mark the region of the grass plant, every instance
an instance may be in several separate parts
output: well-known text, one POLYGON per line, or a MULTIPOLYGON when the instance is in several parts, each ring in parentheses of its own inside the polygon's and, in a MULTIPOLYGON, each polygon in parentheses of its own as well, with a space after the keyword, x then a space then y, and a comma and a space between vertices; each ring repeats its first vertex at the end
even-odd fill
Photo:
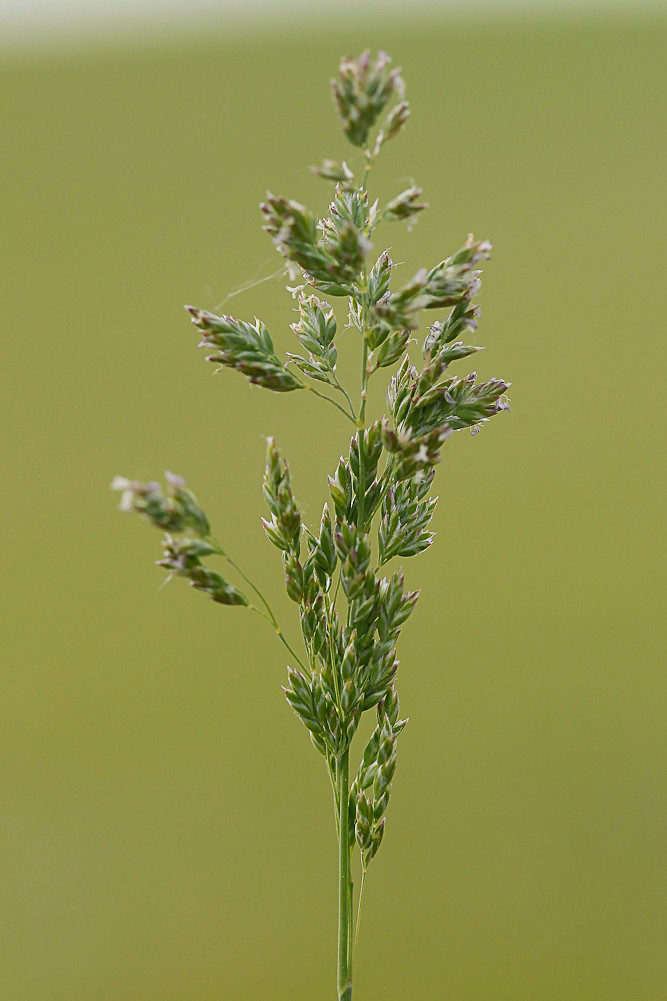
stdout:
POLYGON ((402 627, 415 608, 419 592, 407 588, 402 570, 384 570, 391 561, 417 556, 431 546, 435 471, 452 433, 469 429, 475 434, 491 417, 508 409, 507 381, 450 374, 451 367, 481 350, 473 341, 479 318, 480 264, 490 256, 491 243, 469 237, 454 254, 418 271, 404 286, 396 286, 389 251, 375 252, 373 243, 380 225, 414 221, 426 207, 419 188, 411 186, 383 205, 369 196, 368 178, 384 146, 404 131, 410 112, 401 75, 385 53, 343 59, 331 87, 344 134, 360 156, 361 167, 356 173, 345 160, 326 160, 312 170, 335 189, 323 219, 295 201, 269 193, 261 206, 265 228, 283 259, 299 314, 292 327, 299 351, 280 357, 265 323, 186 306, 212 364, 237 370, 253 384, 280 393, 308 391, 335 408, 354 430, 348 447, 328 480, 330 496, 317 526, 305 525, 294 493, 288 464, 273 439, 268 440, 263 492, 269 515, 262 520, 267 539, 279 550, 287 595, 297 605, 303 644, 299 652, 292 647, 261 589, 216 540, 204 510, 182 477, 167 472, 165 486, 116 477, 111 486, 121 492, 121 509, 141 514, 163 533, 163 557, 157 563, 172 577, 180 577, 219 604, 246 608, 268 621, 289 655, 285 696, 326 765, 334 796, 338 853, 337 999, 351 1001, 354 956, 366 873, 383 840, 400 735, 406 725, 397 697, 397 644, 402 627), (340 383, 337 371, 338 334, 349 329, 358 342, 360 375, 357 393, 340 383), (386 414, 372 419, 367 413, 367 385, 384 370, 390 372, 386 414), (375 726, 358 763, 351 769, 351 745, 365 713, 374 713, 375 726), (424 313, 436 317, 422 334, 418 362, 411 359, 424 313), (356 903, 352 872, 354 846, 359 854, 360 886, 356 903), (223 561, 224 574, 210 566, 214 560, 223 561), (330 300, 345 307, 337 314, 330 300))

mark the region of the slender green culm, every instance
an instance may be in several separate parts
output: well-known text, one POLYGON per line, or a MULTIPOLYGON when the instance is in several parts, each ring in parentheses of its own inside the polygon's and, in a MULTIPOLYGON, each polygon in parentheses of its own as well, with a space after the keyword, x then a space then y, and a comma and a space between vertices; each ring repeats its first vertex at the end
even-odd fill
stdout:
POLYGON ((273 439, 269 438, 262 489, 268 512, 262 523, 268 540, 280 551, 287 595, 298 607, 303 649, 294 650, 261 590, 212 534, 207 516, 181 477, 166 473, 166 486, 115 477, 112 487, 121 492, 121 509, 140 513, 163 532, 164 557, 157 563, 172 577, 182 577, 219 604, 244 607, 264 618, 288 652, 285 698, 308 731, 314 747, 324 757, 333 790, 338 851, 337 999, 350 1001, 362 895, 355 900, 352 872, 354 846, 358 848, 361 886, 384 837, 387 808, 396 765, 398 739, 407 721, 401 717, 396 685, 398 637, 416 603, 419 592, 407 589, 401 569, 381 577, 382 568, 393 560, 415 556, 431 547, 435 469, 453 432, 468 428, 475 434, 493 416, 508 409, 507 381, 450 374, 450 367, 481 349, 463 340, 478 327, 479 264, 490 256, 491 244, 469 237, 458 251, 396 286, 389 252, 372 248, 380 224, 414 220, 426 207, 421 190, 413 185, 382 205, 368 195, 368 179, 382 148, 404 130, 410 114, 399 69, 389 69, 389 56, 344 58, 331 87, 344 133, 356 151, 350 162, 327 159, 313 173, 336 186, 323 219, 293 200, 268 193, 261 207, 265 228, 283 259, 299 314, 292 326, 299 352, 279 356, 266 324, 187 306, 210 362, 237 370, 256 386, 283 393, 306 390, 334 407, 355 428, 348 448, 328 480, 330 499, 317 526, 307 527, 293 491, 289 467, 273 439), (342 327, 356 332, 360 374, 358 390, 343 386, 338 377, 338 336, 342 327), (383 368, 390 370, 386 415, 367 420, 367 387, 383 368), (352 741, 366 712, 374 712, 375 725, 358 764, 351 769, 352 741), (410 358, 424 310, 439 314, 422 335, 419 361, 410 358), (245 592, 208 564, 216 559, 244 584, 245 592), (329 300, 345 305, 338 315, 329 300))

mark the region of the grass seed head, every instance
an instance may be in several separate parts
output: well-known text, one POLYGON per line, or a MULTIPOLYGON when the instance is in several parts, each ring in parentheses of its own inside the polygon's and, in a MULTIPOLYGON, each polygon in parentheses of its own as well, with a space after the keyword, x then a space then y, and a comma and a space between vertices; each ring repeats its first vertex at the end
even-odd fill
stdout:
MULTIPOLYGON (((288 464, 272 438, 268 439, 262 489, 269 515, 262 520, 267 539, 278 549, 287 596, 296 604, 303 643, 301 654, 292 647, 264 595, 212 536, 207 515, 182 478, 167 472, 165 485, 116 477, 111 486, 121 494, 120 509, 139 514, 163 532, 163 555, 157 564, 172 577, 183 578, 218 604, 246 606, 264 617, 290 654, 285 697, 327 763, 335 790, 341 866, 340 940, 349 946, 349 846, 357 842, 364 872, 382 844, 397 761, 398 738, 404 728, 396 689, 399 635, 415 608, 420 592, 408 589, 402 569, 380 571, 396 559, 405 560, 431 549, 434 537, 430 527, 437 499, 433 494, 437 466, 454 431, 469 428, 474 433, 508 407, 508 381, 456 370, 482 348, 467 342, 480 320, 481 265, 491 256, 491 243, 470 236, 456 252, 418 270, 408 282, 397 284, 388 248, 370 255, 382 223, 411 223, 428 208, 421 189, 413 184, 383 205, 368 196, 368 176, 385 144, 402 133, 410 114, 399 69, 391 69, 389 55, 364 53, 342 59, 332 90, 345 137, 362 152, 363 170, 356 172, 345 160, 324 159, 312 172, 334 186, 323 217, 294 199, 269 193, 261 205, 264 227, 286 263, 299 316, 290 326, 299 352, 280 357, 265 323, 186 306, 210 362, 239 372, 252 384, 283 394, 305 388, 335 407, 355 428, 348 447, 328 480, 331 502, 324 505, 319 525, 307 526, 295 498, 288 464), (354 341, 362 364, 358 398, 338 380, 338 354, 354 341), (376 723, 347 789, 350 747, 364 713, 375 710, 376 723), (368 382, 388 368, 387 414, 367 418, 368 382), (257 596, 257 605, 208 562, 223 558, 257 596), (410 358, 415 332, 422 329, 419 365, 410 358), (345 299, 337 317, 335 305, 345 299)), ((349 947, 341 951, 339 980, 347 997, 349 947)))

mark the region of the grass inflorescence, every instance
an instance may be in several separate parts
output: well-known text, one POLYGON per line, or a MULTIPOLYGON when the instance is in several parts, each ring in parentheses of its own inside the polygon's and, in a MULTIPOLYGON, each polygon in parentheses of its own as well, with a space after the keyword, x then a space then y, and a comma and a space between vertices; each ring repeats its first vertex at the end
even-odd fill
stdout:
POLYGON ((450 367, 481 350, 463 339, 478 326, 481 263, 490 257, 491 243, 468 237, 459 250, 430 267, 421 268, 403 287, 394 287, 392 261, 386 249, 375 256, 373 240, 380 223, 409 222, 426 209, 421 190, 414 185, 382 205, 368 195, 368 177, 384 145, 404 131, 410 112, 401 75, 384 52, 374 58, 366 51, 359 58, 345 58, 331 87, 345 136, 363 156, 359 177, 346 161, 325 160, 313 173, 335 186, 327 214, 322 219, 296 201, 269 193, 261 206, 265 228, 286 265, 298 299, 298 319, 292 326, 299 352, 279 357, 266 324, 187 306, 211 362, 240 371, 252 384, 280 393, 307 389, 331 404, 355 427, 349 447, 328 479, 330 498, 316 527, 306 526, 294 495, 288 463, 272 438, 268 442, 263 491, 269 516, 262 519, 267 539, 279 550, 287 595, 297 605, 304 649, 299 653, 290 646, 263 593, 213 536, 207 516, 183 479, 168 472, 166 487, 116 477, 112 485, 121 492, 121 508, 141 514, 163 532, 164 555, 157 565, 223 605, 245 607, 264 617, 290 653, 284 695, 326 763, 335 798, 339 867, 338 1001, 351 1001, 355 930, 351 859, 356 843, 362 878, 382 844, 400 734, 405 727, 396 690, 398 638, 417 601, 419 592, 408 589, 401 569, 382 577, 381 568, 392 559, 413 557, 431 547, 435 469, 453 432, 469 428, 475 434, 491 417, 508 409, 506 381, 450 374, 450 367), (361 369, 359 401, 338 379, 336 338, 343 326, 357 331, 361 369), (385 415, 366 419, 367 383, 382 369, 391 369, 385 415), (365 712, 375 715, 375 724, 355 773, 350 772, 351 745, 365 712), (408 354, 426 310, 441 313, 425 330, 417 364, 408 354), (208 564, 222 559, 243 582, 243 590, 208 564), (341 324, 329 299, 345 304, 345 321, 341 324))

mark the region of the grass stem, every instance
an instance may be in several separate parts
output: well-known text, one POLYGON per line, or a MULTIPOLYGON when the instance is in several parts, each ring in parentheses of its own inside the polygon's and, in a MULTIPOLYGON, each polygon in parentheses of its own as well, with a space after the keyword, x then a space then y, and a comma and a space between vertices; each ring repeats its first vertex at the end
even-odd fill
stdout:
POLYGON ((338 933, 338 972, 337 981, 339 1001, 351 1001, 352 993, 350 954, 351 937, 350 905, 352 889, 350 869, 349 819, 348 814, 349 788, 349 747, 339 758, 336 777, 337 783, 339 818, 339 865, 338 870, 339 884, 338 933))

